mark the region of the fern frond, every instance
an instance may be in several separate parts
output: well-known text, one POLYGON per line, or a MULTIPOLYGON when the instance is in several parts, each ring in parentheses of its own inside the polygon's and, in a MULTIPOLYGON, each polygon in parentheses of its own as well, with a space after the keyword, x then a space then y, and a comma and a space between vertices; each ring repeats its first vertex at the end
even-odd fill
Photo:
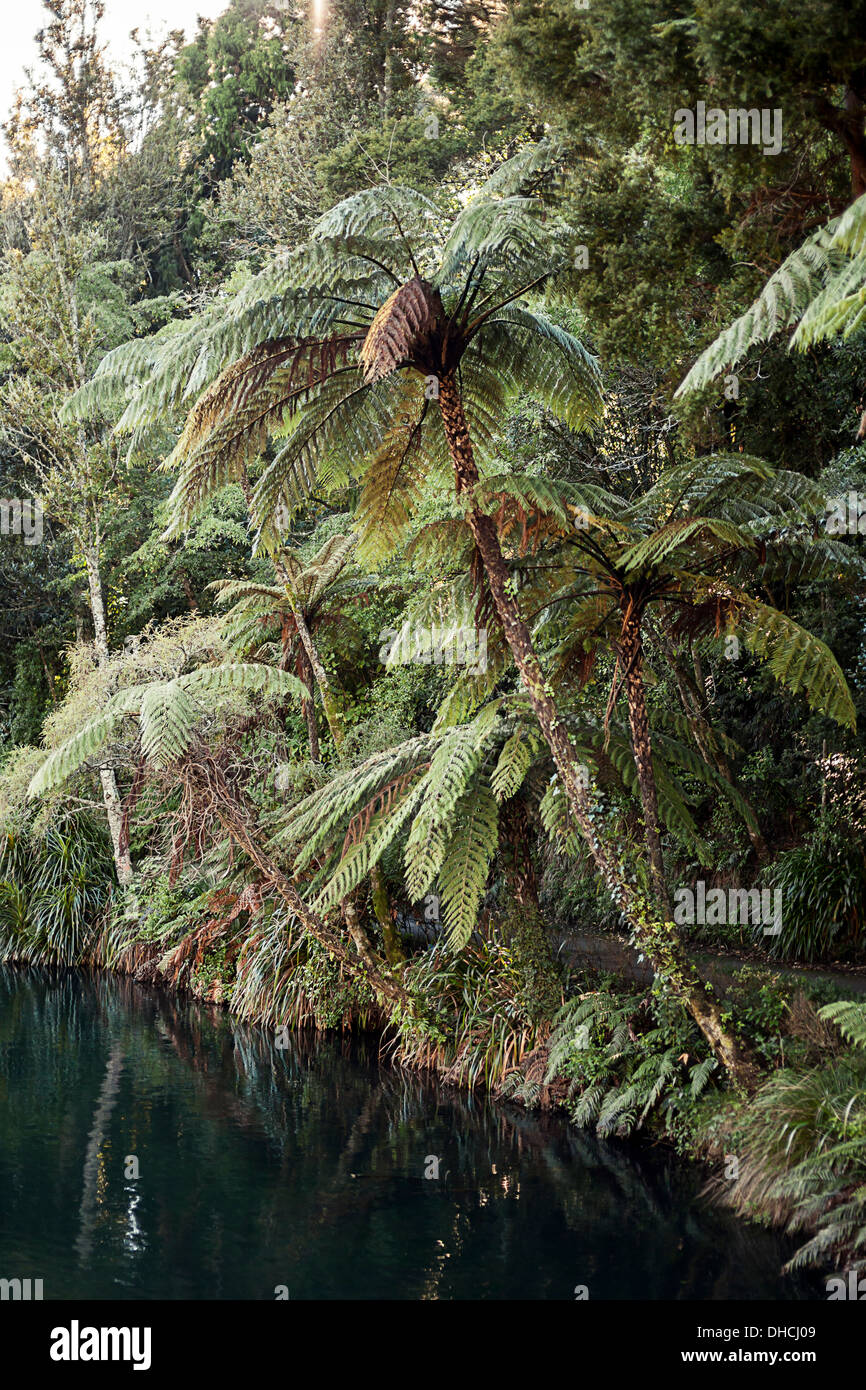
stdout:
POLYGON ((542 746, 540 738, 530 726, 521 725, 508 739, 503 746, 490 780, 490 787, 498 803, 502 803, 515 795, 522 784, 534 758, 542 746))
POLYGON ((44 794, 63 782, 86 761, 97 753, 113 735, 122 716, 138 710, 145 686, 129 687, 110 700, 102 713, 89 720, 58 748, 50 753, 28 785, 28 797, 33 798, 44 794))
POLYGON ((486 744, 493 734, 498 711, 498 702, 494 702, 471 722, 446 733, 432 759, 430 769, 425 779, 425 801, 411 828, 404 854, 407 890, 412 900, 417 901, 424 895, 441 868, 452 831, 455 809, 480 764, 486 744))
POLYGON ((849 728, 856 728, 856 712, 851 693, 838 663, 826 644, 781 612, 741 593, 734 600, 738 613, 738 624, 748 648, 756 655, 767 662, 774 676, 794 693, 803 693, 811 707, 849 728))
POLYGON ((438 873, 438 886, 449 947, 456 951, 462 949, 468 941, 475 926, 498 836, 498 803, 490 788, 480 783, 458 801, 454 809, 453 824, 446 857, 438 873))
POLYGON ((833 242, 839 219, 834 219, 811 236, 789 256, 769 279, 758 299, 700 355, 675 394, 681 396, 704 387, 724 369, 736 366, 756 344, 769 341, 777 332, 788 328, 800 318, 810 301, 833 274, 844 265, 845 253, 833 242))
POLYGON ((835 1024, 848 1042, 859 1048, 866 1048, 866 1003, 860 1000, 854 1001, 848 1000, 831 1003, 819 1009, 818 1016, 821 1020, 835 1024))

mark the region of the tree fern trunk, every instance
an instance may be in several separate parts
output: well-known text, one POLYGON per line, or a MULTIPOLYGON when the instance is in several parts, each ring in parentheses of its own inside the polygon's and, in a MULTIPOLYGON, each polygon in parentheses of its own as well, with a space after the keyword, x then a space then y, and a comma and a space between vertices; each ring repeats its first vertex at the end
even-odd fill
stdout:
POLYGON ((411 1011, 412 1001, 405 989, 386 971, 382 971, 365 938, 358 940, 356 919, 351 909, 346 915, 347 926, 356 946, 360 963, 350 955, 340 937, 306 902, 262 845, 257 829, 250 824, 250 817, 227 796, 218 803, 216 813, 227 834, 241 845, 267 882, 271 883, 307 932, 354 974, 365 978, 381 999, 411 1011))
POLYGON ((294 617, 302 644, 319 688, 327 721, 337 752, 341 749, 345 733, 345 728, 342 713, 332 691, 327 674, 308 626, 302 612, 293 606, 294 617))
POLYGON ((475 507, 472 489, 479 479, 460 394, 454 374, 447 374, 439 381, 439 404, 454 469, 457 494, 466 498, 467 519, 480 555, 499 619, 539 724, 553 756, 574 819, 605 884, 632 929, 633 936, 658 973, 691 1014, 718 1059, 740 1086, 752 1088, 760 1075, 753 1060, 722 1022, 721 1012, 686 955, 673 921, 661 919, 635 886, 630 883, 619 860, 600 837, 593 821, 591 802, 578 774, 578 761, 566 727, 545 682, 529 630, 510 591, 509 576, 493 519, 475 507))
POLYGON ((504 934, 523 981, 523 1004, 532 1020, 537 1023, 552 1019, 562 1000, 561 983, 551 949, 550 938, 539 903, 537 879, 532 856, 530 826, 525 803, 519 795, 504 801, 499 814, 499 857, 504 873, 507 898, 502 916, 504 934))
POLYGON ((307 686, 311 693, 310 698, 302 701, 302 709, 307 727, 310 758, 312 762, 316 763, 320 762, 320 752, 317 723, 313 690, 313 668, 305 648, 301 647, 301 678, 307 686))
POLYGON ((640 608, 628 594, 624 600, 625 608, 620 643, 620 654, 624 675, 633 752, 644 817, 644 826, 654 897, 666 918, 671 918, 671 906, 666 886, 660 832, 657 791, 652 759, 652 747, 643 676, 643 652, 640 608))
MULTIPOLYGON (((308 626, 302 613, 295 608, 294 615, 299 635, 306 655, 319 686, 326 717, 338 756, 341 756, 345 735, 345 726, 341 712, 332 691, 327 674, 308 626)), ((387 961, 392 966, 401 964, 406 958, 401 938, 393 920, 389 898, 381 867, 378 863, 370 870, 370 877, 374 912, 381 928, 387 961)), ((346 921, 352 931, 363 931, 352 905, 346 921)))
MULTIPOLYGON (((672 643, 662 635, 663 646, 673 672, 684 714, 688 721, 696 744, 705 762, 710 766, 714 765, 722 778, 731 786, 735 785, 733 774, 724 753, 714 743, 712 727, 703 715, 700 695, 690 675, 684 668, 677 652, 672 643)), ((740 791, 740 795, 749 812, 754 818, 754 825, 746 821, 746 829, 760 865, 768 864, 770 858, 770 850, 758 824, 757 815, 749 799, 740 791)))

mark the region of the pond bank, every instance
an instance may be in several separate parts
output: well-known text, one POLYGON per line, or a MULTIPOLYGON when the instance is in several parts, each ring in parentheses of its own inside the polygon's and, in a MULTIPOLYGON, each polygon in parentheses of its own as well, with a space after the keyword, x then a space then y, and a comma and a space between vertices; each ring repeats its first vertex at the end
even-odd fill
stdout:
POLYGON ((0 967, 0 1275, 43 1278, 46 1298, 275 1299, 284 1288, 291 1299, 575 1299, 578 1287, 591 1299, 808 1299, 822 1296, 813 1278, 778 1274, 792 1243, 700 1201, 698 1174, 670 1152, 598 1139, 551 1115, 538 1115, 442 1084, 434 1077, 383 1065, 365 1039, 309 1033, 294 1035, 282 1050, 263 1031, 234 1022, 226 1013, 120 976, 0 967))

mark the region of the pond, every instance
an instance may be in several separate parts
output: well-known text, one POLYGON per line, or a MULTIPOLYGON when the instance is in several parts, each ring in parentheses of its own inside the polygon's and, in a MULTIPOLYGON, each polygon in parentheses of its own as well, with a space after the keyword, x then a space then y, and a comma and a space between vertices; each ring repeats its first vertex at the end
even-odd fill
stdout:
POLYGON ((44 1299, 573 1299, 583 1286, 591 1299, 799 1299, 821 1296, 815 1283, 779 1275, 792 1247, 780 1236, 743 1223, 699 1200, 700 1175, 675 1156, 637 1144, 608 1143, 569 1128, 560 1116, 536 1115, 379 1063, 377 1044, 312 1033, 294 1037, 282 1051, 262 1031, 235 1024, 225 1014, 120 979, 0 967, 0 1279, 41 1279, 44 1299))

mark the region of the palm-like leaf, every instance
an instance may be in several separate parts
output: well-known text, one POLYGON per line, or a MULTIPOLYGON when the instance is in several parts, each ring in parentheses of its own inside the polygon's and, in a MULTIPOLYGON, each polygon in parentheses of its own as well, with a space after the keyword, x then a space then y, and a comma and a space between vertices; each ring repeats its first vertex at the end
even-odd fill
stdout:
POLYGON ((470 433, 482 461, 499 434, 507 402, 520 393, 532 394, 577 428, 598 417, 602 405, 598 367, 579 341, 530 308, 524 297, 563 269, 556 224, 538 191, 560 166, 556 150, 544 143, 521 153, 491 179, 449 229, 433 201, 409 189, 393 186, 354 194, 320 219, 309 242, 251 280, 233 298, 215 303, 184 326, 118 350, 103 361, 93 380, 68 407, 70 417, 108 406, 120 391, 131 397, 118 428, 137 432, 195 400, 168 466, 181 468, 171 500, 170 535, 186 527, 215 489, 236 478, 275 441, 283 441, 256 485, 252 504, 262 541, 273 546, 290 516, 317 487, 333 488, 370 473, 358 520, 361 539, 377 557, 400 538, 417 486, 445 452, 440 411, 407 401, 398 374, 437 378, 457 370, 470 433))
POLYGON ((57 749, 50 753, 30 783, 29 796, 35 797, 60 784, 104 747, 115 734, 124 718, 135 717, 139 724, 142 753, 154 767, 162 768, 181 758, 191 744, 196 728, 202 719, 213 713, 233 692, 270 697, 310 698, 308 690, 294 675, 259 664, 229 663, 221 666, 203 667, 171 680, 127 688, 111 698, 101 714, 89 720, 57 749))

